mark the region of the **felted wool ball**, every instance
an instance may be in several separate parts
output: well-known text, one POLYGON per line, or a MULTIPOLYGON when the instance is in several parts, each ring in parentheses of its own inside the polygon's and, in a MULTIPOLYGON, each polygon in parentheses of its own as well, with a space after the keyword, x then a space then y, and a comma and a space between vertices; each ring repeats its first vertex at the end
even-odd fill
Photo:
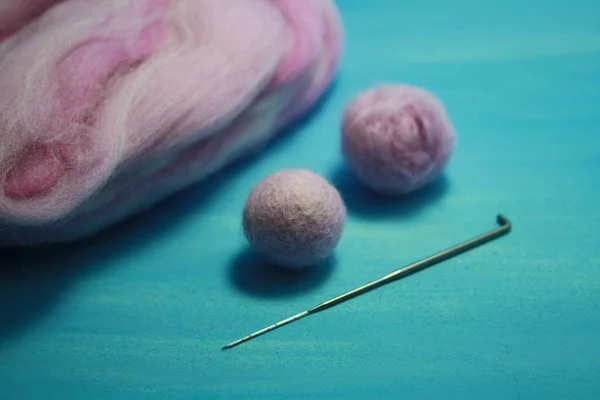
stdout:
POLYGON ((378 192, 388 195, 401 195, 420 189, 438 177, 443 171, 449 161, 455 144, 456 134, 441 101, 431 93, 421 88, 409 85, 395 84, 387 84, 362 92, 349 103, 344 111, 342 127, 342 151, 346 162, 364 184, 378 192))
POLYGON ((300 268, 313 266, 326 259, 332 254, 340 239, 346 216, 346 208, 339 193, 326 179, 315 173, 304 169, 286 169, 275 173, 265 178, 253 188, 246 202, 243 213, 243 227, 245 235, 251 247, 275 264, 289 268, 300 268))

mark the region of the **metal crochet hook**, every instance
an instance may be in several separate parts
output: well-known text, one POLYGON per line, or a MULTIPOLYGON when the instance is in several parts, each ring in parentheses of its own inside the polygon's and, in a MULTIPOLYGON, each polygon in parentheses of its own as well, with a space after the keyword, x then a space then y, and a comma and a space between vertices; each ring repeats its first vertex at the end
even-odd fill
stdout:
POLYGON ((226 350, 285 325, 311 314, 319 312, 383 285, 402 278, 472 249, 506 234, 511 230, 511 224, 509 220, 502 215, 497 215, 497 222, 500 226, 493 230, 437 253, 433 255, 399 269, 381 278, 321 303, 314 307, 269 326, 247 336, 223 346, 221 350, 226 350))

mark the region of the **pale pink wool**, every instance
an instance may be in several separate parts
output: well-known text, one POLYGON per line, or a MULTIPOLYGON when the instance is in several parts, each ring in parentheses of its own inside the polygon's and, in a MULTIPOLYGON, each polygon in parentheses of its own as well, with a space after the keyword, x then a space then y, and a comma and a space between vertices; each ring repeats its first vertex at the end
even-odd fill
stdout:
POLYGON ((0 33, 17 29, 0 43, 0 245, 24 245, 74 240, 91 235, 214 173, 246 153, 257 150, 312 105, 321 96, 334 75, 342 47, 342 27, 334 4, 329 0, 78 0, 52 1, 10 1, 3 6, 15 17, 0 19, 0 33))
POLYGON ((277 265, 289 268, 302 268, 314 266, 330 257, 340 240, 346 217, 346 209, 339 193, 326 179, 311 171, 303 169, 286 169, 267 176, 252 189, 243 211, 243 226, 245 235, 251 247, 277 265))
POLYGON ((379 192, 390 195, 404 194, 420 189, 438 177, 443 171, 450 159, 455 145, 456 137, 455 131, 441 101, 431 93, 421 88, 409 85, 387 84, 362 92, 348 104, 343 115, 342 134, 342 149, 346 162, 364 184, 379 192))
POLYGON ((0 41, 3 35, 7 35, 17 30, 40 15, 50 7, 63 0, 0 0, 0 41))

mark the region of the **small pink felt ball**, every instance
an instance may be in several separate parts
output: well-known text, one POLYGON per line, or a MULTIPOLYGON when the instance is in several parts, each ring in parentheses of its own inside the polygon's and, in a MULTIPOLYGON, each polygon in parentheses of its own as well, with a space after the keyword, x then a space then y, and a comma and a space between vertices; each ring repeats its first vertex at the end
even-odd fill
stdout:
POLYGON ((456 139, 455 132, 440 100, 432 94, 423 89, 414 86, 397 84, 389 84, 376 87, 361 93, 348 104, 344 112, 342 128, 342 151, 346 162, 364 184, 381 193, 391 195, 401 195, 417 190, 431 182, 441 174, 450 159, 456 139))
POLYGON ((315 173, 304 169, 285 169, 268 176, 258 183, 252 190, 246 202, 243 213, 243 227, 245 235, 252 248, 272 262, 282 267, 293 268, 303 268, 313 266, 326 259, 332 254, 341 236, 346 216, 346 208, 339 193, 326 179, 315 173))

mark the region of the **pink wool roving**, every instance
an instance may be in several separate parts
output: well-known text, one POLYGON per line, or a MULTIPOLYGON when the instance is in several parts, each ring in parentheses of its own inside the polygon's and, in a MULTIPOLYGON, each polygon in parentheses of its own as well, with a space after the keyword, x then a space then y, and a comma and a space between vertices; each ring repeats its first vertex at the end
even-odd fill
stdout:
POLYGON ((338 192, 326 179, 311 171, 303 169, 289 169, 279 171, 265 178, 254 187, 247 200, 243 213, 243 226, 246 238, 252 247, 272 262, 285 268, 304 268, 316 265, 330 256, 339 242, 346 218, 346 208, 338 192))
POLYGON ((50 7, 63 0, 2 0, 0 3, 0 41, 3 36, 8 35, 20 28, 27 23, 40 15, 50 7))
POLYGON ((28 0, 9 0, 0 5, 0 49, 0 245, 16 246, 70 241, 89 236, 210 175, 249 152, 258 150, 317 101, 333 78, 342 49, 343 33, 337 10, 331 0, 28 0))
POLYGON ((414 86, 387 84, 362 92, 349 103, 344 113, 342 128, 342 149, 346 162, 364 184, 381 193, 388 195, 401 195, 417 190, 431 182, 441 174, 449 161, 455 144, 455 132, 440 100, 428 91, 414 86))

